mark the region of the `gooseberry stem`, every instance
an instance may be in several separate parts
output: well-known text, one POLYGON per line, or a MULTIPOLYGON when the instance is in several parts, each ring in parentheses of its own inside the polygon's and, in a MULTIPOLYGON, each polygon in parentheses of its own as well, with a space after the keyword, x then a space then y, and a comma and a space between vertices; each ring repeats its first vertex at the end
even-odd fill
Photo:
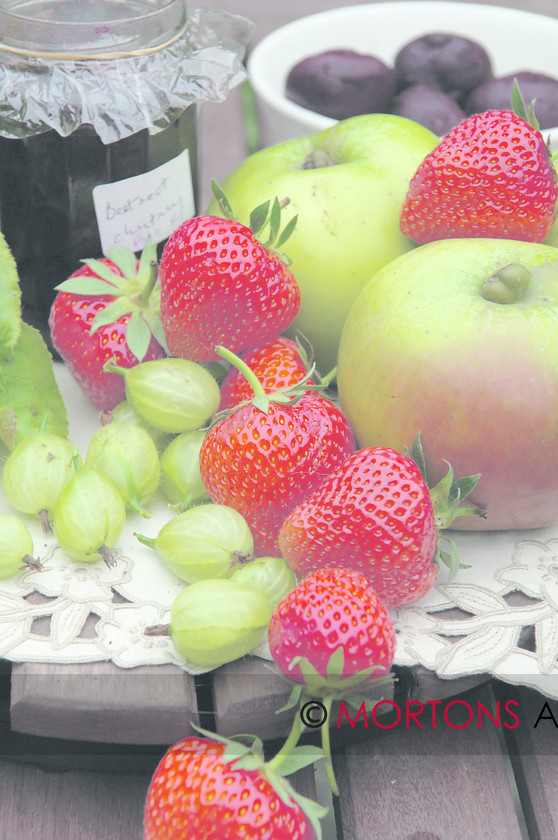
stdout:
POLYGON ((232 558, 230 563, 229 568, 233 568, 242 567, 254 559, 252 554, 248 554, 239 550, 235 550, 232 554, 232 558))
POLYGON ((35 558, 29 554, 25 554, 22 559, 22 566, 19 566, 20 570, 35 571, 41 572, 43 568, 43 565, 39 558, 35 558))
POLYGON ((134 531, 133 535, 137 538, 139 542, 155 550, 156 544, 156 538, 151 538, 140 534, 134 531))
POLYGON ((107 545, 103 544, 99 547, 98 551, 108 568, 115 567, 117 564, 113 554, 107 545))
POLYGON ((38 516, 42 531, 46 534, 52 532, 52 526, 50 521, 48 517, 48 513, 46 509, 39 510, 38 516))

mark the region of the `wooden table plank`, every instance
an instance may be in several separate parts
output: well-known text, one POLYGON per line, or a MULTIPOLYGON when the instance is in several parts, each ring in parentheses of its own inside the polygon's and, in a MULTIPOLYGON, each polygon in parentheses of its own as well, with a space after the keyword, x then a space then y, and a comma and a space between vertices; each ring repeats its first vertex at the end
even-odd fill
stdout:
POLYGON ((3 840, 20 840, 24 838, 49 840, 142 840, 143 804, 151 776, 146 774, 116 774, 92 771, 80 771, 53 773, 17 762, 4 760, 0 762, 0 835, 3 840))
POLYGON ((531 837, 541 840, 555 840, 558 836, 558 788, 556 782, 558 778, 558 703, 546 700, 542 695, 531 689, 509 687, 502 683, 496 686, 496 695, 503 701, 512 700, 518 704, 516 708, 520 723, 516 728, 506 733, 506 739, 527 826, 531 837))
POLYGON ((134 744, 169 744, 192 733, 190 722, 199 723, 196 692, 194 678, 171 665, 123 670, 108 662, 74 666, 62 666, 31 664, 17 664, 12 667, 11 728, 18 732, 59 738, 134 744))
MULTIPOLYGON (((272 740, 287 735, 291 728, 293 711, 277 714, 289 698, 291 688, 279 675, 273 672, 260 660, 247 658, 229 664, 217 670, 213 676, 213 690, 216 731, 228 737, 236 732, 249 732, 256 734, 264 740, 272 740)), ((373 696, 393 698, 393 684, 380 687, 373 696)), ((273 667, 272 662, 267 665, 273 667)))
MULTIPOLYGON (((142 768, 137 771, 114 772, 109 762, 95 770, 72 769, 71 771, 49 772, 42 768, 7 759, 0 759, 0 836, 2 840, 39 840, 141 840, 145 797, 156 763, 147 771, 142 768)), ((292 785, 302 794, 317 799, 313 767, 308 767, 291 777, 292 785)), ((335 840, 335 834, 324 832, 324 840, 335 840)))
MULTIPOLYGON (((399 727, 370 735, 360 722, 362 741, 337 751, 334 756, 334 766, 340 789, 337 808, 343 827, 343 840, 370 840, 372 827, 375 835, 385 840, 513 840, 521 840, 521 833, 508 780, 506 765, 495 728, 470 726, 457 730, 445 724, 442 717, 443 703, 438 709, 437 727, 433 727, 425 717, 424 729, 399 727)), ((485 687, 464 694, 459 700, 468 702, 475 708, 478 700, 490 703, 485 687)), ((454 706, 448 715, 453 723, 459 723, 461 706, 454 706)))
MULTIPOLYGON (((253 658, 246 658, 222 667, 213 673, 213 700, 216 728, 219 733, 229 736, 239 731, 250 731, 267 741, 288 734, 292 718, 290 713, 277 714, 277 710, 285 704, 290 694, 290 688, 273 670, 273 663, 265 663, 253 658)), ((486 675, 474 675, 463 679, 444 680, 419 665, 415 669, 395 668, 396 684, 380 686, 371 696, 388 700, 412 698, 418 700, 439 699, 453 696, 485 682, 490 678, 486 675)))

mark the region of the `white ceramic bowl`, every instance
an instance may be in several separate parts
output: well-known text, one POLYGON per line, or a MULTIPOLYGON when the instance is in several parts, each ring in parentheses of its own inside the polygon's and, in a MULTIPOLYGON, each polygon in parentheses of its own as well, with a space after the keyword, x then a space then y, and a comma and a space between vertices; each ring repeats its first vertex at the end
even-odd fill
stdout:
MULTIPOLYGON (((433 31, 443 31, 472 38, 484 46, 492 59, 494 75, 499 76, 523 69, 558 76, 558 19, 509 8, 472 3, 407 0, 347 6, 298 19, 274 31, 256 45, 248 60, 248 70, 256 101, 260 123, 262 145, 270 145, 289 139, 313 134, 334 124, 334 120, 301 107, 285 97, 285 82, 290 69, 303 58, 333 48, 348 48, 374 55, 392 65, 398 50, 410 40, 433 31)), ((544 131, 545 136, 550 135, 554 148, 558 147, 558 128, 544 131)))

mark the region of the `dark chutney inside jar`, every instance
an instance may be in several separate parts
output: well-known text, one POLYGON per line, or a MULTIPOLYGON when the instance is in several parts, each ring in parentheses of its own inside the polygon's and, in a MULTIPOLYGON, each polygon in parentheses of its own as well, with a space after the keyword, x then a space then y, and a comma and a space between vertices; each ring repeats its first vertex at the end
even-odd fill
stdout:
POLYGON ((47 322, 51 306, 56 294, 53 288, 81 266, 80 260, 101 257, 102 253, 92 191, 98 185, 112 183, 150 171, 176 157, 185 149, 189 150, 194 198, 197 207, 198 185, 197 158, 197 106, 191 105, 166 129, 152 135, 145 129, 113 143, 104 144, 91 125, 83 124, 65 138, 52 130, 28 137, 15 139, 0 137, 0 227, 16 262, 22 293, 22 316, 26 322, 38 328, 53 353, 47 322))

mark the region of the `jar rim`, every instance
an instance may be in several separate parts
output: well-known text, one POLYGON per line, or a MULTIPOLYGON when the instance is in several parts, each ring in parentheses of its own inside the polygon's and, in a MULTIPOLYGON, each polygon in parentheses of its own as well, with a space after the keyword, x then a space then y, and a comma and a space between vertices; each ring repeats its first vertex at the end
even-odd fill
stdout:
POLYGON ((122 57, 128 55, 136 55, 163 48, 173 42, 183 34, 186 24, 186 6, 184 0, 166 0, 162 3, 154 0, 46 0, 0 0, 0 50, 34 56, 61 59, 122 57))

